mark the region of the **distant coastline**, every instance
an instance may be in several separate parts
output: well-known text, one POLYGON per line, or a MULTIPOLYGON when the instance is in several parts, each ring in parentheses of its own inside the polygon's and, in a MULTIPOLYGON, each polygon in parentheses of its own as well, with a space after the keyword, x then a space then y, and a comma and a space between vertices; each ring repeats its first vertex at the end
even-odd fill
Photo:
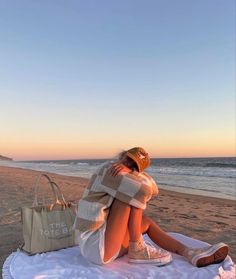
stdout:
POLYGON ((0 155, 0 160, 13 161, 13 159, 11 158, 9 158, 5 156, 0 155))

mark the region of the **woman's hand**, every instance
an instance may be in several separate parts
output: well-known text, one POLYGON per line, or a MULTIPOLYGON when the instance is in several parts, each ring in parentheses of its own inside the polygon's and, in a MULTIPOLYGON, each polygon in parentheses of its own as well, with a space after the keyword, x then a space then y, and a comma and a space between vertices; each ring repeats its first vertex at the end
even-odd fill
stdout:
POLYGON ((124 165, 120 163, 113 163, 108 172, 113 176, 115 176, 121 173, 122 172, 123 174, 130 173, 131 171, 131 169, 130 169, 124 165))

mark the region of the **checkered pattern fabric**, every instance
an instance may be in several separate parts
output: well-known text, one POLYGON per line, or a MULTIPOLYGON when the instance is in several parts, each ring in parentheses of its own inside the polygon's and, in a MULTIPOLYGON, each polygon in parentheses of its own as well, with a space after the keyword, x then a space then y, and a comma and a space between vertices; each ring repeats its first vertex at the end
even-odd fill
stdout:
POLYGON ((111 163, 106 163, 92 176, 87 187, 84 192, 82 198, 79 202, 75 225, 75 229, 81 233, 87 231, 94 231, 101 227, 105 222, 109 212, 109 209, 114 199, 117 199, 132 206, 143 209, 146 209, 146 203, 150 200, 152 196, 158 194, 158 189, 154 180, 147 174, 143 172, 141 173, 136 172, 128 173, 120 173, 115 177, 110 174, 108 170, 111 166, 111 163))

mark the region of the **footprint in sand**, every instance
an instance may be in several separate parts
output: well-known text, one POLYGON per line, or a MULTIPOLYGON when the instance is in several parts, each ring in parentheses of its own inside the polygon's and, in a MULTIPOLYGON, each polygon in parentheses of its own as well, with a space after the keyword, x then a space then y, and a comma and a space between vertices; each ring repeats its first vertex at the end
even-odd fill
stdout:
POLYGON ((1 217, 0 220, 0 225, 6 225, 10 224, 17 223, 21 220, 21 213, 19 212, 15 212, 13 213, 7 214, 1 217))
POLYGON ((199 218, 195 215, 191 214, 178 214, 177 216, 181 218, 190 219, 197 219, 199 218))
POLYGON ((219 218, 229 219, 229 216, 228 218, 225 214, 225 216, 217 214, 215 214, 215 217, 221 217, 219 218))
POLYGON ((229 226, 227 225, 229 224, 222 222, 218 221, 214 222, 219 225, 229 226))

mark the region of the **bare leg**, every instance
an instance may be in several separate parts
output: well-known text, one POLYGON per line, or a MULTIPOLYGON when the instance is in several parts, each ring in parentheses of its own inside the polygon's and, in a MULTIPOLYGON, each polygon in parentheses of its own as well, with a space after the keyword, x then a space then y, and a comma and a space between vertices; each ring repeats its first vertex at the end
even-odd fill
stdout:
POLYGON ((157 225, 151 218, 145 217, 143 217, 147 219, 147 222, 149 222, 149 226, 147 232, 148 236, 152 239, 152 241, 158 245, 162 248, 170 252, 177 253, 175 254, 183 255, 183 252, 187 247, 183 244, 170 236, 157 225))
POLYGON ((107 220, 107 222, 105 234, 104 261, 108 260, 119 251, 127 230, 131 207, 129 205, 122 202, 116 199, 112 203, 107 220))
POLYGON ((135 242, 139 240, 142 233, 142 210, 134 207, 131 207, 130 217, 129 220, 128 225, 128 229, 130 241, 135 242))

